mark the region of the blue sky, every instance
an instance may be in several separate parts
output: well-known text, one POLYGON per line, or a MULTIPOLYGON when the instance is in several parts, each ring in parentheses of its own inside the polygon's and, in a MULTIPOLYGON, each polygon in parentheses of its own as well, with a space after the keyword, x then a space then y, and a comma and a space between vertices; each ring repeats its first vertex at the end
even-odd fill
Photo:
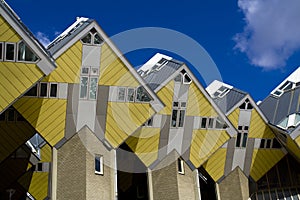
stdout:
MULTIPOLYGON (((25 0, 7 0, 7 2, 19 16, 24 23, 35 35, 46 43, 52 40, 60 33, 75 21, 78 16, 87 17, 95 19, 109 36, 131 29, 145 27, 161 27, 171 29, 187 35, 198 42, 209 54, 220 71, 223 81, 240 89, 250 93, 254 100, 262 100, 285 78, 300 65, 300 0, 245 0, 205 1, 195 0, 180 2, 168 0, 136 1, 99 1, 95 0, 75 1, 66 0, 62 1, 55 0, 49 1, 25 0)), ((167 53, 177 59, 187 61, 179 55, 157 49, 141 49, 125 55, 134 66, 141 65, 157 52, 167 53)))

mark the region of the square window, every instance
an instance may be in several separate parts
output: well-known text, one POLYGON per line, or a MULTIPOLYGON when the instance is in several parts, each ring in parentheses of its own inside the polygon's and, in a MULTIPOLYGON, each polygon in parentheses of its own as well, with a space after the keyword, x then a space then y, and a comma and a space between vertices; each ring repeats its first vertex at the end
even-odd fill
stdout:
POLYGON ((47 97, 48 89, 48 83, 40 83, 40 97, 47 97))
POLYGON ((13 43, 6 43, 5 54, 5 60, 10 61, 14 61, 15 59, 15 44, 13 43))
POLYGON ((89 73, 89 68, 87 67, 83 67, 81 71, 81 74, 86 75, 90 74, 89 73))
POLYGON ((125 101, 125 95, 126 91, 125 88, 118 88, 118 101, 125 101))
POLYGON ((97 155, 95 157, 95 174, 98 174, 103 175, 103 156, 97 155))
POLYGON ((98 75, 98 68, 91 68, 91 75, 98 75))
POLYGON ((58 85, 55 83, 51 83, 50 86, 50 97, 57 97, 58 85))
POLYGON ((179 106, 179 102, 173 102, 173 107, 178 107, 179 106))
POLYGON ((242 126, 238 126, 238 130, 242 130, 242 126))

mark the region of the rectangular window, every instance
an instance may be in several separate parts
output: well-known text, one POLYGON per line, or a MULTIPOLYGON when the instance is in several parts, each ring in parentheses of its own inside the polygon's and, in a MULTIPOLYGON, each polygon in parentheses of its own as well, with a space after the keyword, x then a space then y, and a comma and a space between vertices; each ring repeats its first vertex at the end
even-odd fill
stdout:
POLYGON ((184 174, 184 162, 180 157, 177 162, 178 166, 178 173, 180 174, 184 174))
POLYGON ((43 163, 37 163, 36 170, 36 171, 41 172, 43 171, 43 163))
POLYGON ((241 139, 241 134, 242 133, 238 132, 236 140, 236 147, 240 147, 241 139))
POLYGON ((172 112, 172 121, 171 125, 172 127, 176 127, 177 116, 178 110, 175 110, 175 108, 172 112))
POLYGON ((125 95, 126 91, 125 88, 118 88, 118 101, 125 101, 125 95))
POLYGON ((236 147, 241 147, 245 148, 246 146, 248 137, 248 133, 244 132, 238 132, 236 140, 236 147))
POLYGON ((90 78, 90 84, 89 95, 89 99, 94 100, 96 99, 97 89, 97 80, 99 79, 95 78, 90 78))
POLYGON ((81 71, 81 74, 84 75, 88 75, 89 73, 89 68, 87 67, 83 67, 81 71))
POLYGON ((0 61, 4 60, 3 59, 3 42, 0 42, 0 61))
POLYGON ((151 127, 153 124, 153 117, 152 117, 144 124, 142 125, 145 126, 151 127))
POLYGON ((38 84, 35 84, 31 89, 27 91, 24 95, 25 96, 37 97, 38 93, 38 84))
POLYGON ((57 97, 58 85, 55 83, 51 83, 50 86, 50 97, 57 97))
POLYGON ((243 136, 243 138, 242 147, 246 147, 248 135, 248 133, 244 133, 243 136))
POLYGON ((134 102, 135 96, 135 89, 133 88, 128 88, 127 93, 127 101, 130 102, 134 102))
POLYGON ((6 47, 5 50, 5 60, 8 61, 15 61, 15 44, 13 43, 6 43, 5 46, 6 47))
POLYGON ((183 127, 184 123, 185 114, 185 110, 180 110, 179 121, 178 127, 183 127))
POLYGON ((205 118, 201 118, 201 128, 206 128, 207 118, 203 117, 205 118))
POLYGON ((185 114, 185 110, 186 102, 173 102, 173 108, 171 122, 171 126, 174 127, 182 127, 184 126, 185 114))
POLYGON ((88 77, 81 77, 80 86, 80 97, 81 99, 85 99, 87 98, 88 82, 88 77))
POLYGON ((40 97, 47 97, 48 89, 48 83, 40 83, 40 97))
POLYGON ((103 156, 101 156, 97 155, 96 157, 95 155, 95 174, 98 174, 103 175, 103 156))
POLYGON ((214 118, 209 118, 208 124, 208 128, 213 128, 213 126, 214 118))
POLYGON ((271 139, 267 139, 266 142, 266 148, 271 148, 271 139))

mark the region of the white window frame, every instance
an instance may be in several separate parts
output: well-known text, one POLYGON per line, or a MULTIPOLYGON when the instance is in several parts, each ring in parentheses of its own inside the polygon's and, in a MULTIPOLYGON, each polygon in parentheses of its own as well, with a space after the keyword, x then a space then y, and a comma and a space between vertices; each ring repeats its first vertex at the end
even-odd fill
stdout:
POLYGON ((225 96, 230 90, 229 88, 223 85, 212 95, 216 98, 217 97, 221 98, 225 96), (218 95, 214 95, 217 93, 220 93, 218 95))
POLYGON ((186 85, 188 85, 192 83, 192 80, 190 76, 186 73, 182 76, 182 83, 186 85), (191 80, 188 82, 185 81, 185 77, 187 77, 191 80))
POLYGON ((178 173, 184 175, 185 173, 184 164, 184 160, 182 158, 178 158, 177 161, 177 163, 178 173))
POLYGON ((4 53, 3 52, 4 56, 4 61, 13 62, 17 61, 16 60, 16 43, 8 42, 3 43, 5 44, 4 53), (8 44, 12 44, 14 47, 14 56, 13 60, 8 60, 6 59, 7 55, 7 46, 8 44))
POLYGON ((126 102, 127 98, 127 91, 126 87, 118 87, 117 92, 117 101, 120 102, 126 102), (123 90, 124 90, 124 94, 123 99, 120 99, 120 91, 123 90))
POLYGON ((0 57, 1 55, 0 60, 1 61, 5 60, 4 59, 4 42, 0 42, 0 43, 2 46, 0 48, 1 48, 0 57))
POLYGON ((39 83, 38 92, 38 96, 41 98, 48 98, 49 96, 49 83, 47 82, 41 82, 39 83), (41 92, 42 84, 45 84, 47 87, 46 96, 41 96, 41 92))
POLYGON ((246 148, 248 143, 249 133, 248 134, 249 130, 249 126, 238 126, 242 128, 238 128, 238 132, 236 138, 235 144, 235 148, 246 148), (240 134, 240 139, 239 144, 237 139, 237 137, 238 139, 238 134, 240 134), (243 145, 244 143, 244 138, 246 138, 245 145, 243 145), (245 127, 248 127, 246 130, 245 127))
POLYGON ((48 93, 49 97, 50 98, 58 98, 59 90, 59 84, 55 82, 49 82, 49 90, 48 88, 49 94, 48 93), (56 96, 51 96, 51 89, 52 85, 56 85, 57 87, 56 92, 56 96))
POLYGON ((126 96, 126 100, 129 102, 135 102, 136 96, 136 89, 131 87, 128 87, 127 90, 126 96), (130 100, 128 94, 129 96, 129 90, 133 90, 133 100, 130 100))
POLYGON ((16 54, 15 58, 16 62, 29 63, 37 63, 40 59, 33 51, 25 42, 24 40, 20 40, 20 41, 16 43, 16 54), (19 45, 22 41, 28 49, 29 48, 33 54, 37 57, 37 60, 36 61, 32 61, 20 60, 18 59, 19 55, 19 45))
POLYGON ((148 119, 142 126, 147 127, 153 127, 153 117, 152 117, 148 119))
POLYGON ((80 40, 82 44, 86 45, 90 45, 101 46, 104 42, 103 38, 101 37, 100 33, 97 32, 97 31, 94 33, 93 34, 90 30, 88 33, 83 36, 80 40), (86 37, 89 33, 91 36, 91 41, 90 43, 86 43, 81 40, 86 37), (99 44, 96 44, 95 41, 95 36, 97 33, 98 35, 102 40, 103 41, 99 44))
POLYGON ((170 127, 173 128, 184 128, 185 123, 186 119, 185 120, 186 116, 186 110, 187 106, 186 102, 178 101, 174 101, 173 104, 171 118, 170 123, 170 127), (183 122, 181 127, 180 125, 180 121, 181 111, 184 111, 183 122), (173 126, 173 115, 174 111, 177 111, 176 117, 175 126, 173 126), (174 103, 178 103, 178 105, 176 106, 174 106, 174 103), (182 106, 182 103, 185 103, 185 107, 182 106))
POLYGON ((97 100, 98 90, 99 73, 99 69, 97 67, 89 66, 82 66, 81 69, 81 73, 79 87, 79 99, 82 100, 86 100, 95 101, 97 100), (81 89, 82 91, 81 82, 82 78, 87 78, 87 92, 85 97, 81 97, 81 89), (92 79, 96 79, 96 85, 95 98, 91 98, 90 94, 91 92, 91 81, 92 79), (83 69, 88 69, 88 73, 83 73, 83 69), (93 68, 94 69, 97 69, 97 73, 92 73, 93 68))
POLYGON ((104 166, 103 159, 103 155, 95 155, 94 161, 95 163, 93 164, 95 164, 94 168, 95 170, 95 174, 99 175, 103 175, 104 173, 104 166), (97 170, 96 167, 96 162, 99 162, 100 170, 97 170), (99 160, 97 159, 98 157, 99 159, 99 160))

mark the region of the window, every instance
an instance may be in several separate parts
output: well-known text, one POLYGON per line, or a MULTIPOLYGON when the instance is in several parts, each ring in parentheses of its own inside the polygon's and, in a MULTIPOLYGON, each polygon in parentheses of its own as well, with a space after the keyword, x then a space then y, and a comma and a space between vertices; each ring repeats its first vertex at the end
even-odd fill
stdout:
POLYGON ((136 95, 136 100, 139 102, 150 102, 152 100, 147 92, 144 88, 144 87, 141 86, 137 88, 136 95))
POLYGON ((95 45, 99 45, 103 43, 103 40, 97 32, 95 28, 93 28, 92 30, 81 39, 82 43, 86 44, 95 45))
POLYGON ((151 117, 147 122, 143 124, 143 126, 150 127, 152 127, 153 123, 153 117, 151 117))
POLYGON ((40 97, 47 97, 48 89, 48 83, 40 83, 40 97))
POLYGON ((135 89, 133 88, 128 88, 127 91, 127 101, 130 102, 134 102, 135 96, 135 89))
POLYGON ((281 96, 285 90, 286 91, 292 89, 294 84, 292 82, 288 81, 286 81, 282 86, 273 93, 273 95, 277 96, 281 96))
POLYGON ((236 147, 238 147, 245 148, 247 144, 248 134, 248 126, 238 126, 238 131, 236 139, 236 147))
POLYGON ((37 171, 42 172, 43 170, 43 163, 37 163, 36 170, 37 171))
POLYGON ((119 87, 118 90, 118 101, 125 101, 125 97, 126 89, 122 87, 119 87))
POLYGON ((5 43, 5 60, 8 61, 15 61, 15 44, 13 43, 5 43))
POLYGON ((192 81, 190 77, 186 72, 183 76, 183 84, 190 84, 192 81))
POLYGON ((163 58, 157 62, 153 68, 154 69, 158 71, 159 70, 168 63, 168 60, 164 58, 163 58))
POLYGON ((178 169, 178 173, 180 174, 184 174, 185 173, 184 170, 184 161, 180 158, 179 157, 177 161, 178 169))
POLYGON ((57 88, 58 85, 55 83, 50 83, 50 92, 49 96, 52 97, 57 97, 58 86, 57 88))
POLYGON ((0 61, 4 60, 3 59, 3 42, 0 42, 0 61))
POLYGON ((8 108, 7 110, 0 115, 0 121, 12 122, 21 121, 25 121, 25 120, 22 115, 18 113, 15 109, 11 108, 8 108))
POLYGON ((229 91, 230 89, 224 86, 222 86, 212 95, 216 98, 217 97, 221 98, 225 96, 229 91))
POLYGON ((19 41, 18 48, 18 61, 24 61, 35 62, 39 59, 38 58, 32 51, 24 42, 25 41, 21 41, 20 43, 19 41))
POLYGON ((203 117, 205 118, 201 118, 201 128, 206 128, 207 126, 206 127, 207 122, 207 118, 203 117))
POLYGON ((281 145, 276 138, 268 139, 263 139, 265 138, 261 139, 260 145, 259 148, 264 148, 268 149, 273 148, 281 148, 281 145))
POLYGON ((246 99, 244 103, 240 105, 240 107, 238 108, 245 110, 249 110, 253 109, 253 107, 250 102, 249 99, 246 99))
POLYGON ((97 155, 95 157, 95 174, 98 174, 103 175, 103 156, 97 155))
POLYGON ((35 84, 32 88, 25 93, 24 96, 28 96, 37 97, 38 95, 38 84, 35 84))
POLYGON ((171 122, 171 127, 183 127, 185 118, 186 104, 186 102, 173 102, 173 108, 171 122))
POLYGON ((180 73, 179 75, 175 77, 174 81, 177 82, 182 82, 182 75, 180 73))
POLYGON ((97 96, 97 92, 98 82, 99 71, 98 68, 92 67, 82 67, 81 71, 80 84, 80 99, 96 100, 97 96))

